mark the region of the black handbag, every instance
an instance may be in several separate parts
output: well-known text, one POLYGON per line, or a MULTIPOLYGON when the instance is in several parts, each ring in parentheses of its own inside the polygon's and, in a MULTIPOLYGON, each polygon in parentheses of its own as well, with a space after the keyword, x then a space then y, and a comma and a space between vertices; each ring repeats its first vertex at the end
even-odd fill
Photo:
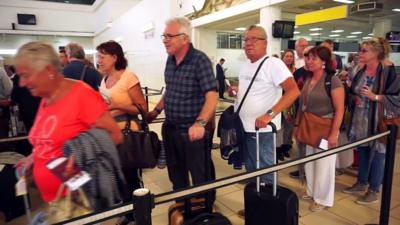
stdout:
POLYGON ((158 158, 161 148, 161 143, 156 132, 149 130, 149 126, 145 119, 145 114, 139 105, 134 105, 139 109, 142 119, 140 122, 141 129, 137 131, 130 130, 131 121, 129 117, 126 121, 125 129, 122 129, 123 138, 123 142, 117 146, 118 152, 120 158, 121 166, 124 168, 153 168, 156 166, 158 158))
MULTIPOLYGON (((240 111, 244 101, 247 96, 250 89, 261 67, 268 57, 266 57, 259 65, 240 103, 235 113, 234 106, 230 106, 226 109, 225 109, 220 118, 218 125, 218 135, 221 139, 220 143, 221 157, 227 160, 240 150, 243 150, 244 147, 245 133, 242 122, 239 116, 240 111)), ((241 169, 241 163, 237 167, 237 169, 241 169)), ((240 156, 234 156, 240 158, 240 156)))

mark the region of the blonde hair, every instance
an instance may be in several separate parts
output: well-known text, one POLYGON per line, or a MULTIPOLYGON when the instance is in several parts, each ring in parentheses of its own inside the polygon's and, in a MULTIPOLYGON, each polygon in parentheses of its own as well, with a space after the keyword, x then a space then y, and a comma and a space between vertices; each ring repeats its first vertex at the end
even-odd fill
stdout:
POLYGON ((186 34, 188 36, 189 40, 191 40, 191 36, 192 30, 191 21, 186 17, 174 17, 172 18, 171 18, 166 21, 166 25, 167 25, 171 24, 176 23, 180 25, 180 31, 178 32, 186 34))
POLYGON ((389 56, 390 48, 389 44, 386 39, 382 38, 383 37, 379 37, 377 38, 373 38, 366 40, 362 42, 362 45, 365 45, 369 47, 374 51, 378 53, 378 58, 379 60, 383 60, 389 56))
POLYGON ((25 44, 19 48, 17 52, 15 58, 15 62, 24 58, 29 60, 36 71, 41 70, 48 65, 52 65, 57 71, 61 72, 62 68, 61 67, 61 63, 59 59, 58 55, 54 48, 49 44, 45 42, 41 41, 34 41, 25 44))

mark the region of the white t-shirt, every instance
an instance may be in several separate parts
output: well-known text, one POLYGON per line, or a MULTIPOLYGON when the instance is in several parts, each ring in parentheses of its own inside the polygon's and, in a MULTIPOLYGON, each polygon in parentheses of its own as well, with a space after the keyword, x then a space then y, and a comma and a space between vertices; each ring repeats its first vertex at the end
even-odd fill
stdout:
MULTIPOLYGON (((246 132, 255 132, 255 122, 256 118, 264 114, 276 104, 282 96, 282 89, 281 84, 292 75, 282 60, 274 57, 269 57, 264 63, 261 68, 243 104, 239 114, 246 132)), ((235 110, 236 110, 246 91, 259 65, 266 56, 253 63, 247 61, 241 68, 239 75, 239 86, 238 97, 235 103, 235 110)), ((272 121, 276 126, 278 130, 280 129, 281 117, 279 112, 272 121)), ((259 130, 261 132, 270 132, 272 127, 268 126, 259 130)))

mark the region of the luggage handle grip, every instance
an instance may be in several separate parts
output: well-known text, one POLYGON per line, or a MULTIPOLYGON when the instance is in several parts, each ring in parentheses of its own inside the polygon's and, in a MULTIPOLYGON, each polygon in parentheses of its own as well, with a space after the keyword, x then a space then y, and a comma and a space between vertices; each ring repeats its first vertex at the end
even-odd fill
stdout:
MULTIPOLYGON (((272 130, 273 133, 277 133, 276 125, 272 122, 269 122, 268 125, 271 126, 272 130)), ((259 128, 256 126, 255 125, 255 130, 258 131, 259 131, 259 128)))

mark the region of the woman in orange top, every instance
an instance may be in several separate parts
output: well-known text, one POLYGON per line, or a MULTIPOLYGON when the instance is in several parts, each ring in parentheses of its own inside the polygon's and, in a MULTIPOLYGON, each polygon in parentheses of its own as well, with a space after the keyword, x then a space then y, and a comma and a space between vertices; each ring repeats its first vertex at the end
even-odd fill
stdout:
POLYGON ((42 98, 33 126, 29 134, 29 140, 33 147, 33 153, 19 162, 16 168, 30 168, 33 164, 33 177, 44 201, 48 202, 54 200, 61 182, 46 166, 48 162, 56 158, 63 156, 63 146, 65 142, 77 136, 81 133, 94 127, 106 129, 109 132, 114 143, 120 143, 122 140, 122 136, 117 125, 111 116, 101 96, 90 87, 83 82, 64 78, 64 76, 61 72, 61 65, 57 54, 53 47, 43 42, 37 41, 25 44, 18 51, 15 58, 16 68, 17 73, 20 77, 20 86, 28 88, 31 94, 42 98))

